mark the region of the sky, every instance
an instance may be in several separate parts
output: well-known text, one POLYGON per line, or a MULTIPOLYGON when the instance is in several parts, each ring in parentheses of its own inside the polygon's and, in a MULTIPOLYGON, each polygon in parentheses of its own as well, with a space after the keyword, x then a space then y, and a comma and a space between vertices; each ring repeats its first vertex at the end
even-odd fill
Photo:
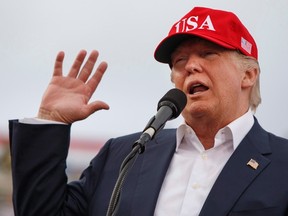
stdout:
MULTIPOLYGON (((288 88, 287 82, 288 74, 286 67, 288 44, 288 0, 243 0, 239 1, 215 0, 188 1, 182 0, 149 0, 141 1, 129 0, 115 1, 107 0, 103 1, 89 0, 82 1, 70 0, 28 0, 24 1, 16 0, 2 1, 0 9, 0 62, 1 68, 0 91, 1 108, 0 117, 0 137, 8 134, 8 120, 36 116, 42 95, 51 77, 55 58, 58 51, 63 50, 66 54, 64 65, 64 71, 68 70, 79 50, 84 49, 90 52, 95 49, 100 52, 99 62, 104 60, 108 62, 108 70, 92 99, 103 100, 110 105, 110 111, 99 111, 83 121, 72 124, 72 137, 80 137, 105 139, 143 130, 147 122, 156 112, 158 100, 174 85, 170 81, 170 71, 168 66, 157 62, 153 57, 154 50, 158 44, 168 33, 172 25, 187 13, 195 6, 202 6, 228 10, 236 13, 254 37, 258 46, 261 71, 261 85, 262 103, 256 112, 256 116, 263 127, 274 134, 288 138, 288 102, 287 98, 288 88)), ((184 120, 180 116, 177 120, 167 122, 166 127, 175 127, 184 120)))

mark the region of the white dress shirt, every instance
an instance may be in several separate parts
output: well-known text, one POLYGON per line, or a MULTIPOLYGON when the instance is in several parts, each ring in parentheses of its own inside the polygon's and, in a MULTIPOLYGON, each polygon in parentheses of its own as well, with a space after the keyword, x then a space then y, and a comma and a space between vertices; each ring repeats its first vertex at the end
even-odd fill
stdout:
POLYGON ((248 112, 225 127, 219 130, 215 137, 214 147, 206 151, 197 137, 192 128, 185 124, 180 125, 177 131, 177 142, 175 152, 165 177, 158 199, 154 215, 157 216, 198 216, 209 193, 219 174, 234 151, 252 127, 254 123, 253 113, 249 110, 248 112))

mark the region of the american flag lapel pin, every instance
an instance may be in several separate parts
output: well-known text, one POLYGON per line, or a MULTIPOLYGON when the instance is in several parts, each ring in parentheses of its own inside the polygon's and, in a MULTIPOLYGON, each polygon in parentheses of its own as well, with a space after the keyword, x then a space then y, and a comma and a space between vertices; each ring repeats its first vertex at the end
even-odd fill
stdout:
POLYGON ((255 170, 258 168, 259 164, 256 160, 252 159, 250 159, 247 164, 247 166, 249 166, 255 170))

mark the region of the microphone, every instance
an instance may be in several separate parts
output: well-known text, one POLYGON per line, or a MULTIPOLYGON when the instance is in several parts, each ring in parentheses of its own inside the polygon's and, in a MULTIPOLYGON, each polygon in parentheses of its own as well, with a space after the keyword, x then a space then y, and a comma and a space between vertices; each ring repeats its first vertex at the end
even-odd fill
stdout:
POLYGON ((144 151, 144 144, 154 138, 154 137, 157 133, 159 131, 164 127, 166 122, 173 119, 177 118, 180 114, 186 105, 187 101, 187 98, 184 92, 176 88, 170 90, 162 97, 158 103, 156 115, 152 117, 148 123, 143 131, 142 135, 140 136, 139 140, 136 141, 134 145, 139 143, 142 147, 141 153, 142 152, 144 151))

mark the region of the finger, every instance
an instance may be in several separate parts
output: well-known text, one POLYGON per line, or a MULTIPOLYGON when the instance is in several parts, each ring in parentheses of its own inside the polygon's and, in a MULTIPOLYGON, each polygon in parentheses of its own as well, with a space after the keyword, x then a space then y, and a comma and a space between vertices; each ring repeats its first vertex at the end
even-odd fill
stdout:
POLYGON ((90 79, 88 80, 87 85, 90 89, 91 91, 90 96, 91 96, 97 87, 101 80, 108 66, 109 65, 105 62, 101 62, 97 68, 96 71, 90 79))
POLYGON ((81 50, 78 54, 68 74, 69 77, 76 78, 78 74, 82 64, 86 56, 87 52, 85 50, 81 50))
POLYGON ((65 54, 63 51, 60 51, 57 55, 54 66, 54 69, 53 76, 62 76, 62 72, 63 62, 65 54))
POLYGON ((98 51, 94 50, 93 50, 90 55, 88 59, 85 64, 81 70, 80 74, 79 74, 78 78, 84 82, 86 82, 90 75, 93 69, 99 55, 98 51))

